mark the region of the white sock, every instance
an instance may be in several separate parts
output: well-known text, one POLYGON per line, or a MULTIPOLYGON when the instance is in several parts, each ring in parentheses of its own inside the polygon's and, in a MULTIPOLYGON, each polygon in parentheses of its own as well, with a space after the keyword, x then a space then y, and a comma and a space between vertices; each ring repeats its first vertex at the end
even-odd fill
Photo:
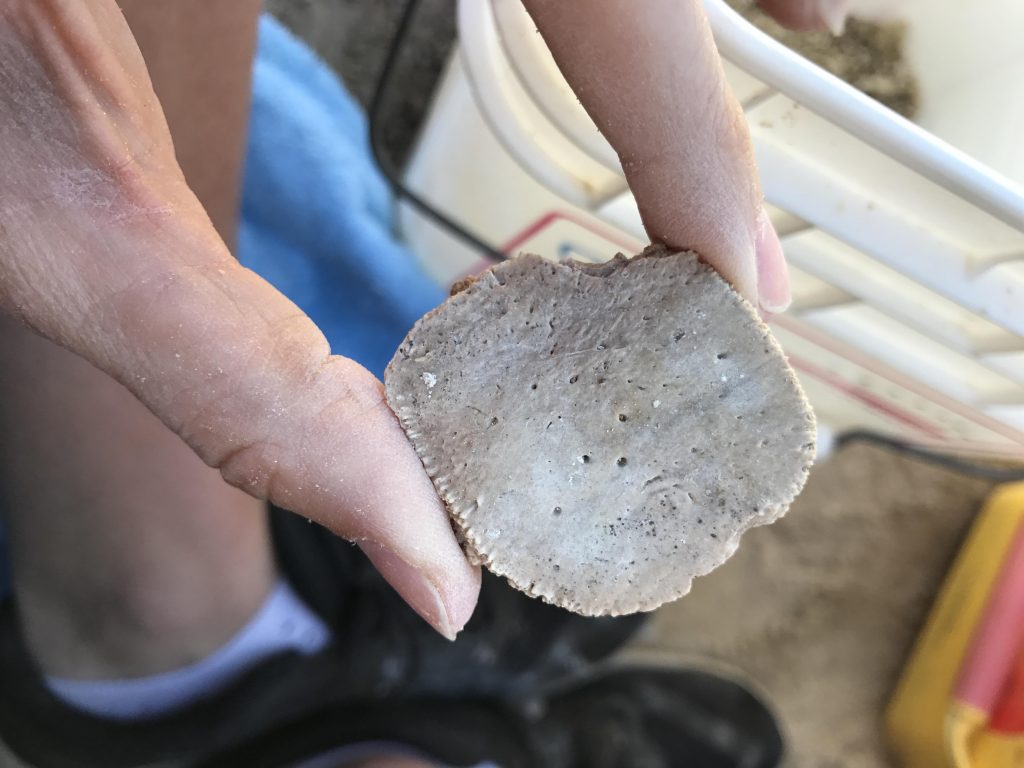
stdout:
POLYGON ((275 586, 259 610, 235 636, 211 655, 186 667, 147 677, 109 680, 78 680, 48 677, 46 682, 51 692, 68 704, 90 713, 112 719, 128 720, 156 716, 173 711, 220 690, 256 664, 277 652, 291 650, 307 655, 317 652, 330 641, 330 630, 301 600, 282 578, 275 586))

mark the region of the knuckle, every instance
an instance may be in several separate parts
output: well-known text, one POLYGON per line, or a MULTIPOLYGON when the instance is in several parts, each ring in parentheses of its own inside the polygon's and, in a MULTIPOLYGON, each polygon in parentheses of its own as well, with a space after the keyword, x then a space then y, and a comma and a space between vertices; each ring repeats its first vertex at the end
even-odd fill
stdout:
POLYGON ((276 491, 280 488, 279 478, 280 472, 277 446, 265 440, 259 440, 227 447, 224 453, 213 462, 213 466, 217 468, 227 483, 261 499, 271 499, 277 495, 276 491))
POLYGON ((747 122, 740 106, 731 94, 717 96, 717 103, 710 106, 715 118, 712 124, 720 156, 725 164, 732 165, 738 162, 749 172, 753 166, 753 151, 747 122))
POLYGON ((322 416, 330 415, 344 420, 363 419, 382 416, 393 417, 381 383, 363 367, 351 360, 337 356, 331 356, 322 369, 327 393, 326 404, 321 413, 322 416))

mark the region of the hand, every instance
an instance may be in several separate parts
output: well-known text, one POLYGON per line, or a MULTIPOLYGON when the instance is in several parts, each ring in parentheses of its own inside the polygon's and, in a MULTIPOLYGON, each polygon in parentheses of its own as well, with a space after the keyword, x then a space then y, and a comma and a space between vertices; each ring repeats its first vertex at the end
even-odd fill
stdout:
POLYGON ((452 637, 469 619, 479 588, 479 572, 467 563, 452 533, 445 510, 384 398, 380 383, 357 364, 331 355, 324 337, 295 305, 233 259, 182 176, 165 120, 134 40, 114 0, 0 0, 0 306, 47 338, 75 352, 120 381, 232 484, 314 520, 360 545, 390 583, 440 632, 452 637))
MULTIPOLYGON (((695 250, 747 298, 769 313, 782 312, 790 302, 789 280, 781 245, 765 212, 745 118, 727 84, 700 0, 523 0, 565 76, 602 133, 617 151, 649 236, 674 248, 695 250)), ((763 0, 762 6, 786 24, 806 28, 838 23, 848 0, 763 0)))

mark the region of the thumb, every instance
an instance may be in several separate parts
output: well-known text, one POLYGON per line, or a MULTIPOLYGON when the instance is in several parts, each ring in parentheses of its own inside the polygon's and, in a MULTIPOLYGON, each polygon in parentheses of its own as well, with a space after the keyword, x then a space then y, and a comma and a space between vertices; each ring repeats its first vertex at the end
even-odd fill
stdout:
POLYGON ((468 564, 455 539, 444 508, 385 398, 381 383, 355 362, 331 355, 325 337, 295 305, 233 259, 180 174, 163 117, 128 27, 111 0, 37 0, 0 6, 0 168, 0 302, 8 312, 118 379, 232 484, 318 522, 359 545, 405 600, 441 633, 452 638, 471 616, 479 588, 479 571, 468 564))
POLYGON ((103 325, 96 338, 122 338, 115 355, 89 350, 101 361, 231 484, 325 525, 338 535, 358 544, 382 574, 415 610, 443 634, 452 639, 470 617, 479 587, 479 572, 468 564, 454 537, 446 511, 386 400, 380 382, 355 362, 329 354, 327 342, 308 318, 264 281, 227 258, 196 269, 168 261, 113 299, 119 319, 103 325))

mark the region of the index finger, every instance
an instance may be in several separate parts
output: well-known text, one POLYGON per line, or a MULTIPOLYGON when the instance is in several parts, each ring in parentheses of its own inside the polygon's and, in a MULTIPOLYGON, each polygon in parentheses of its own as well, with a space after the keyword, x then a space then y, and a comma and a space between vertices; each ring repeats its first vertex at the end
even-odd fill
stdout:
POLYGON ((773 312, 788 305, 789 289, 780 245, 762 209, 762 197, 745 118, 729 88, 700 0, 648 0, 640 4, 626 0, 523 0, 562 71, 595 123, 617 152, 649 236, 673 248, 695 250, 748 299, 773 312))

